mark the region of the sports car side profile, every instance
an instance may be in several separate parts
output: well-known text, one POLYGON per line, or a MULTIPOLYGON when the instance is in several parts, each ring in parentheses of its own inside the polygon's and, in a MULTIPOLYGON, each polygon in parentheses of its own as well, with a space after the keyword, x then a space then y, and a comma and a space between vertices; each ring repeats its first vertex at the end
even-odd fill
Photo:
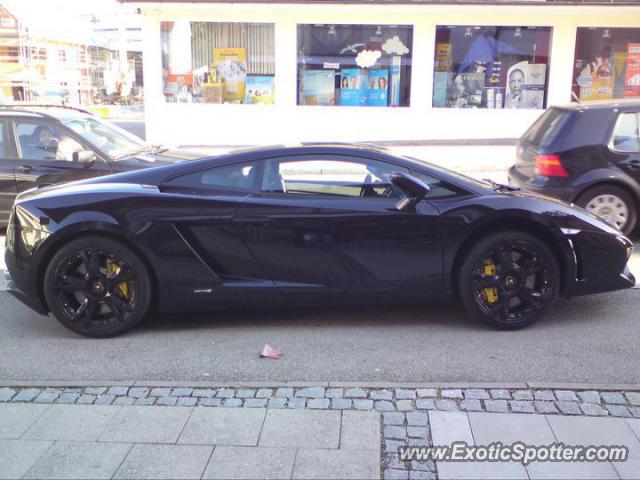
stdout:
POLYGON ((9 292, 43 316, 51 312, 64 326, 80 334, 95 337, 113 336, 130 329, 148 314, 203 310, 232 306, 324 303, 329 299, 353 302, 392 299, 457 298, 471 314, 496 327, 510 329, 526 326, 539 318, 558 296, 569 297, 632 287, 636 282, 626 266, 633 245, 621 232, 583 210, 561 202, 491 182, 480 182, 417 160, 392 155, 386 150, 354 145, 314 144, 242 150, 216 157, 92 179, 25 192, 15 200, 7 232, 5 260, 10 273, 9 292))

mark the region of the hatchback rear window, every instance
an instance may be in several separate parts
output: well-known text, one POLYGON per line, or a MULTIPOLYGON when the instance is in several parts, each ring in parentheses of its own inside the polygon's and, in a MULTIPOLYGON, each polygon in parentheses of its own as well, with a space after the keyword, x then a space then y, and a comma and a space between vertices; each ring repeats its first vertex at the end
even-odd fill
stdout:
POLYGON ((550 108, 542 115, 538 119, 524 134, 522 140, 528 143, 541 147, 550 145, 554 140, 570 115, 569 111, 555 108, 550 108))

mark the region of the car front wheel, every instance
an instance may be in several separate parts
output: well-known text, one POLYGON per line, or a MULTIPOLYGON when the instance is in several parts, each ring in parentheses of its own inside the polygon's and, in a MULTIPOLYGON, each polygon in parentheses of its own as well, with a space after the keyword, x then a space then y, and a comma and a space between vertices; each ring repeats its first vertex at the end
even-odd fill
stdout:
POLYGON ((613 185, 601 185, 590 189, 581 195, 576 202, 580 206, 621 230, 624 234, 630 234, 636 226, 637 218, 637 213, 634 200, 628 192, 621 188, 613 185))
POLYGON ((472 247, 464 258, 458 277, 458 292, 463 305, 470 314, 497 328, 504 329, 517 329, 531 324, 539 318, 558 296, 560 280, 559 269, 555 257, 548 247, 538 238, 520 231, 505 231, 485 236, 472 247))
POLYGON ((145 265, 136 253, 121 243, 110 239, 97 237, 85 237, 68 243, 54 255, 47 268, 44 279, 44 292, 49 308, 56 318, 67 328, 81 335, 98 338, 114 336, 132 328, 141 321, 149 309, 151 301, 151 284, 149 274, 145 265))

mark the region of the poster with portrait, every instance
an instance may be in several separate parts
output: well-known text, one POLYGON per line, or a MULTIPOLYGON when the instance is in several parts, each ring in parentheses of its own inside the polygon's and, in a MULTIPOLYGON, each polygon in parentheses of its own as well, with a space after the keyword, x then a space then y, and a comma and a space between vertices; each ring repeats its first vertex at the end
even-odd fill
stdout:
POLYGON ((339 93, 340 105, 351 106, 358 106, 366 104, 366 90, 364 89, 365 81, 363 81, 361 68, 343 68, 340 72, 340 88, 339 93))
POLYGON ((335 72, 332 70, 303 70, 301 76, 300 81, 301 105, 335 105, 335 72))
POLYGON ((628 44, 627 53, 627 61, 625 81, 625 88, 624 97, 640 97, 640 44, 637 43, 628 44))
POLYGON ((247 70, 246 53, 245 48, 213 48, 213 69, 212 73, 215 80, 223 85, 223 98, 225 102, 234 103, 240 103, 245 99, 247 70))
POLYGON ((476 108, 481 106, 482 102, 482 94, 485 82, 485 73, 481 72, 464 72, 454 76, 452 84, 450 87, 447 102, 449 107, 456 108, 476 108))
POLYGON ((368 72, 368 82, 367 100, 366 104, 369 106, 388 106, 389 69, 370 69, 368 72))
POLYGON ((544 105, 544 93, 546 81, 546 64, 531 64, 526 61, 522 61, 512 66, 508 69, 504 108, 519 109, 542 109, 544 105))
POLYGON ((244 101, 245 104, 274 104, 274 76, 256 76, 250 75, 246 77, 246 93, 244 101))

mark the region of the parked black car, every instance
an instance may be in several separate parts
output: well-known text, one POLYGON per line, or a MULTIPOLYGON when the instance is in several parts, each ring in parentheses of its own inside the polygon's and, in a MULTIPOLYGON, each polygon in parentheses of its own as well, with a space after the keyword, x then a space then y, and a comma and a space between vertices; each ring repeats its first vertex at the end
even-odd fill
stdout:
POLYGON ((223 156, 109 176, 26 192, 18 197, 8 226, 5 259, 11 278, 8 291, 41 314, 52 312, 66 327, 80 334, 97 337, 116 335, 134 326, 149 312, 191 311, 232 305, 331 304, 341 301, 423 300, 456 296, 473 315, 499 328, 518 328, 534 322, 560 295, 568 297, 631 287, 636 281, 626 266, 633 244, 616 229, 581 210, 551 199, 515 191, 509 186, 480 182, 410 158, 395 157, 383 150, 353 146, 311 145, 245 150, 223 156))
POLYGON ((52 106, 6 106, 0 106, 0 225, 6 225, 10 210, 17 193, 41 185, 61 183, 180 161, 188 159, 200 158, 204 155, 178 151, 170 151, 166 148, 149 146, 142 140, 114 125, 100 119, 81 109, 52 106))
POLYGON ((521 138, 518 144, 516 162, 509 171, 509 183, 525 190, 544 194, 577 204, 628 234, 633 231, 637 224, 640 201, 640 100, 621 100, 603 102, 577 103, 548 109, 521 138))

